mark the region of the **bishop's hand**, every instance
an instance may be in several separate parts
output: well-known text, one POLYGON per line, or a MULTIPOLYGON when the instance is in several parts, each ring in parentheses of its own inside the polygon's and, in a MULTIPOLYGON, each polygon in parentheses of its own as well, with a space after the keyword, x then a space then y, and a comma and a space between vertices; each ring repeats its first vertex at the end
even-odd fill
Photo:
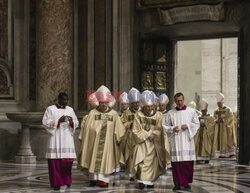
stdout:
POLYGON ((182 124, 184 125, 181 125, 181 129, 184 130, 188 129, 188 126, 186 124, 182 124))
POLYGON ((58 121, 60 122, 58 123, 64 122, 66 117, 64 115, 60 117, 58 121))
POLYGON ((217 123, 223 123, 224 122, 222 118, 220 116, 217 120, 217 123))
POLYGON ((152 134, 147 138, 152 142, 155 137, 155 136, 156 135, 152 134))
POLYGON ((177 125, 176 127, 173 128, 173 130, 175 133, 179 133, 179 129, 177 125))

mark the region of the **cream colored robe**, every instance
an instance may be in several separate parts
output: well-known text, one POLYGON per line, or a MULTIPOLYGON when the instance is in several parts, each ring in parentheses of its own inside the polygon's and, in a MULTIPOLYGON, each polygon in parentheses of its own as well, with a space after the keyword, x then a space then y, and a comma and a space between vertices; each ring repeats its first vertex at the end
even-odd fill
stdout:
POLYGON ((78 166, 80 166, 82 153, 83 146, 84 142, 83 144, 82 140, 84 137, 83 135, 84 131, 83 133, 84 129, 84 125, 87 119, 88 115, 86 115, 82 118, 81 127, 81 128, 78 138, 80 142, 79 144, 77 156, 78 166))
POLYGON ((134 167, 133 174, 138 180, 144 183, 151 183, 155 181, 159 176, 165 172, 166 162, 166 152, 164 140, 164 136, 162 127, 161 123, 162 117, 161 113, 157 111, 152 114, 152 116, 148 116, 143 113, 143 109, 135 114, 135 118, 133 124, 132 130, 134 135, 133 138, 135 146, 134 148, 133 163, 134 167), (147 138, 152 134, 156 135, 152 142, 147 138))
POLYGON ((194 138, 195 143, 195 147, 197 160, 208 160, 213 154, 214 153, 212 149, 213 147, 212 148, 214 133, 215 121, 214 117, 213 117, 208 114, 204 116, 202 115, 199 117, 200 123, 203 122, 205 123, 205 126, 203 127, 200 126, 200 127, 194 138))
POLYGON ((124 124, 126 131, 126 135, 125 133, 124 139, 121 143, 121 150, 124 156, 124 160, 126 168, 126 170, 128 173, 132 173, 133 167, 133 154, 134 144, 135 146, 133 139, 132 127, 134 119, 134 115, 135 113, 132 109, 132 108, 126 111, 125 111, 121 117, 122 123, 124 124))
POLYGON ((122 110, 121 109, 118 113, 120 117, 127 111, 130 109, 128 107, 126 111, 125 109, 124 111, 122 110))
MULTIPOLYGON (((166 151, 166 163, 167 165, 171 164, 170 148, 170 143, 168 139, 167 133, 163 131, 164 135, 164 139, 166 151)), ((163 111, 165 112, 158 111, 161 113, 161 124, 163 119, 166 115, 167 113, 167 110, 163 111)), ((165 129, 163 128, 162 128, 163 130, 165 129)))
POLYGON ((82 126, 83 127, 82 140, 82 148, 80 157, 79 168, 84 168, 88 170, 88 172, 98 174, 109 174, 113 173, 114 169, 119 165, 120 159, 120 150, 117 144, 121 141, 125 133, 125 129, 122 123, 118 114, 115 110, 111 109, 106 112, 101 112, 97 109, 90 110, 90 112, 85 122, 82 126))
POLYGON ((217 108, 214 113, 214 118, 217 120, 220 116, 223 120, 223 123, 216 123, 215 128, 215 134, 214 145, 216 153, 216 156, 226 156, 235 155, 235 138, 236 140, 235 132, 235 128, 233 112, 232 112, 231 108, 225 106, 221 109, 217 108))

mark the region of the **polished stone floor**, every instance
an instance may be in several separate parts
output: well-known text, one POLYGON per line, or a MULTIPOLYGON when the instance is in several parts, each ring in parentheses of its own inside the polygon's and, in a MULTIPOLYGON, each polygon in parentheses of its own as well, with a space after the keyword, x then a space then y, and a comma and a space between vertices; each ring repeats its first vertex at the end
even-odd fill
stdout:
MULTIPOLYGON (((238 165, 235 160, 227 159, 211 160, 210 164, 195 165, 194 180, 191 186, 191 192, 198 193, 205 193, 209 192, 214 193, 226 193, 235 192, 239 193, 244 192, 250 192, 250 167, 248 166, 238 165)), ((13 193, 20 192, 24 193, 37 192, 59 192, 52 190, 49 186, 49 181, 48 177, 47 164, 27 165, 8 163, 0 163, 0 192, 6 192, 13 193)), ((108 188, 89 187, 88 184, 87 176, 84 176, 74 165, 73 170, 73 183, 71 188, 62 187, 60 192, 64 192, 84 193, 89 192, 93 193, 98 192, 104 193, 115 192, 127 193, 142 192, 172 192, 173 184, 171 170, 167 170, 166 175, 160 177, 156 182, 154 189, 144 189, 143 191, 139 190, 136 182, 130 182, 128 176, 122 172, 117 175, 112 176, 112 182, 108 188)), ((183 189, 178 192, 185 192, 183 189)))

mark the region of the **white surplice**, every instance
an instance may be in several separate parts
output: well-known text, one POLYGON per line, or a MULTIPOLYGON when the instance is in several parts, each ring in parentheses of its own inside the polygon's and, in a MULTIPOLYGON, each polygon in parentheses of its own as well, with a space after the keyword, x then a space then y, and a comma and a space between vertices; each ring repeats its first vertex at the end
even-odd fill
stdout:
POLYGON ((194 109, 188 107, 184 110, 181 110, 177 111, 176 108, 170 110, 166 115, 163 120, 162 125, 165 131, 167 132, 169 141, 170 141, 171 155, 171 161, 173 162, 188 161, 196 160, 195 151, 194 137, 196 133, 200 126, 199 120, 197 115, 194 109), (179 133, 177 133, 173 132, 173 127, 178 126, 180 130, 179 133), (181 125, 182 125, 185 124, 188 126, 188 129, 184 130, 181 129, 181 125))
POLYGON ((73 135, 79 123, 73 109, 71 107, 67 106, 66 105, 65 109, 61 108, 57 108, 56 105, 52 105, 47 108, 43 117, 43 118, 42 122, 46 129, 50 134, 47 153, 46 154, 46 158, 51 159, 72 158, 76 158, 75 148, 74 143, 73 135), (70 126, 68 121, 64 122, 61 122, 58 126, 58 121, 62 115, 67 116, 71 116, 73 121, 73 128, 70 126))

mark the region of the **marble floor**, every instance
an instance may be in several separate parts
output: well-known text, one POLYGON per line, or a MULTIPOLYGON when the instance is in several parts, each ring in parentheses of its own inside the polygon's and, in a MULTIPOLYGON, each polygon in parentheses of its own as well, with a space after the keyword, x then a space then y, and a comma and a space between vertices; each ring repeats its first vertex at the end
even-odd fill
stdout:
MULTIPOLYGON (((173 184, 171 170, 167 170, 166 175, 161 176, 156 182, 154 189, 149 189, 139 190, 137 182, 130 182, 128 177, 125 173, 121 172, 116 175, 112 176, 112 182, 108 188, 90 187, 86 176, 74 166, 73 169, 73 182, 71 188, 62 187, 60 191, 55 191, 49 187, 47 164, 43 163, 34 165, 25 165, 9 163, 0 163, 0 193, 14 193, 18 192, 25 193, 37 192, 41 193, 46 192, 65 192, 84 193, 89 192, 93 193, 98 192, 104 193, 117 192, 127 193, 142 192, 172 192, 173 184)), ((235 192, 239 193, 244 192, 250 192, 250 167, 248 166, 238 165, 233 159, 215 159, 210 162, 210 164, 195 165, 194 181, 191 185, 191 192, 198 193, 226 193, 235 192)), ((184 189, 178 192, 185 192, 184 189)))

